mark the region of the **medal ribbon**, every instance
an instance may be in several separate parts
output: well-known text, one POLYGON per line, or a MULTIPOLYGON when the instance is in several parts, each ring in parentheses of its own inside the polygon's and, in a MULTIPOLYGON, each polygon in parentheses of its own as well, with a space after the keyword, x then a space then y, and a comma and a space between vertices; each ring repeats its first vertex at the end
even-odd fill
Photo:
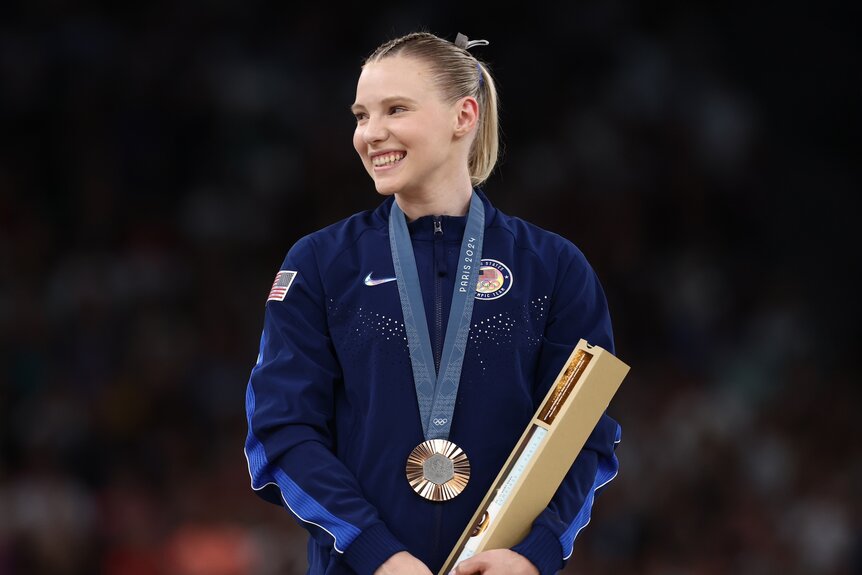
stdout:
POLYGON ((421 419, 426 440, 447 439, 450 431, 468 337, 481 259, 484 229, 484 206, 475 191, 471 198, 467 222, 461 246, 451 307, 447 325, 439 373, 435 373, 433 354, 413 248, 404 213, 395 201, 392 206, 389 219, 390 246, 403 314, 421 419))

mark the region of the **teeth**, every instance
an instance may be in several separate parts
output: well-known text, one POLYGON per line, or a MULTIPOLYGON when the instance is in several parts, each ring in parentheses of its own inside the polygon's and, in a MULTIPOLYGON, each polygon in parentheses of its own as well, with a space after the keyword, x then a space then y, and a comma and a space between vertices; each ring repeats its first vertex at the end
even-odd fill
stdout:
POLYGON ((396 162, 401 160, 406 155, 402 152, 395 152, 374 157, 372 160, 373 166, 384 166, 396 163, 396 162))

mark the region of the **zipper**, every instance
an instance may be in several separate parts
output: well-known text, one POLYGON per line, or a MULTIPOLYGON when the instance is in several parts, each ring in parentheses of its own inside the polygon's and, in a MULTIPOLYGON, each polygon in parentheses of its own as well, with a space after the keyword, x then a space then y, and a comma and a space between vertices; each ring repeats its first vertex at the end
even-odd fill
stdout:
POLYGON ((443 331, 443 276, 445 273, 445 263, 441 267, 441 253, 442 255, 442 261, 445 262, 445 244, 443 242, 442 220, 435 217, 433 221, 434 231, 433 253, 434 257, 434 280, 435 320, 436 334, 434 346, 435 373, 439 374, 442 353, 443 341, 445 335, 443 331))
POLYGON ((436 556, 439 551, 442 533, 443 505, 438 504, 435 505, 434 522, 435 526, 434 531, 433 545, 432 552, 432 556, 436 556))
MULTIPOLYGON (((442 226, 442 218, 435 217, 433 221, 434 233, 434 268, 435 300, 435 314, 436 336, 434 344, 434 353, 436 371, 439 375, 443 344, 445 336, 443 312, 443 302, 445 282, 448 269, 446 246, 442 226)), ((434 511, 434 524, 432 546, 432 556, 436 556, 440 550, 441 542, 444 506, 437 504, 434 511)))

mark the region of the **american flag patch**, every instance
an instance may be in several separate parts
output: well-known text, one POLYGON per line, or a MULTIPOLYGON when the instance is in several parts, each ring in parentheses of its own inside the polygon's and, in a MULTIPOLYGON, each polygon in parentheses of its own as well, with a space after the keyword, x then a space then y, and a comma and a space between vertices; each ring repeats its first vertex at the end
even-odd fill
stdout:
POLYGON ((272 301, 283 301, 297 273, 296 271, 283 270, 277 273, 267 300, 267 302, 272 301))

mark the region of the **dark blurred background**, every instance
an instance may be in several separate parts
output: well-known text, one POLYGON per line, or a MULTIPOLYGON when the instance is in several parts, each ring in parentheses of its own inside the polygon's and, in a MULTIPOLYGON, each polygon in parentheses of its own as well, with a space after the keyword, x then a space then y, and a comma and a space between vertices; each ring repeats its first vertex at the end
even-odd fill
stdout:
POLYGON ((489 63, 499 83, 505 156, 484 189, 499 208, 566 236, 580 246, 603 280, 614 320, 618 355, 633 367, 609 411, 622 425, 621 474, 598 500, 566 572, 660 575, 862 574, 862 464, 856 415, 861 403, 855 350, 860 342, 858 288, 859 101, 859 9, 817 5, 582 2, 567 7, 462 3, 366 4, 354 7, 230 1, 154 2, 95 8, 38 0, 0 10, 0 574, 265 575, 305 573, 304 533, 287 513, 254 497, 243 454, 245 385, 257 351, 266 293, 288 247, 306 233, 381 202, 350 145, 354 121, 349 111, 362 58, 388 38, 421 28, 453 40, 458 31, 492 43, 473 52, 489 63))

